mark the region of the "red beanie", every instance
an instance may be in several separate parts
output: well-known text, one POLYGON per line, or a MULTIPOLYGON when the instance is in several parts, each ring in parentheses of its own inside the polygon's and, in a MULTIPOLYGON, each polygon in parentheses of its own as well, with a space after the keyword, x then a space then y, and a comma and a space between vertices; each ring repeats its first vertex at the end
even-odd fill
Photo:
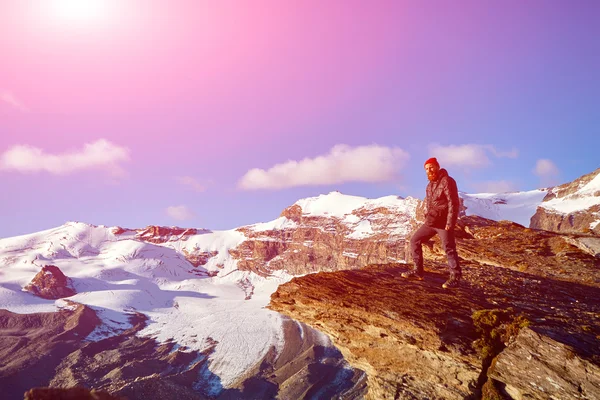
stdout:
POLYGON ((430 158, 424 163, 424 166, 431 163, 434 164, 436 164, 439 168, 439 164, 436 158, 434 157, 430 158))

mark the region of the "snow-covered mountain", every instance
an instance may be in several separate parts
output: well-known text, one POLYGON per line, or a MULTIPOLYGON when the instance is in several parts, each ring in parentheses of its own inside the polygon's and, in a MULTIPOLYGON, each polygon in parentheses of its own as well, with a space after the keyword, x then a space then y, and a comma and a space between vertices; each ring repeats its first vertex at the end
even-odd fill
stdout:
POLYGON ((593 172, 585 175, 573 181, 559 186, 522 192, 502 193, 483 193, 475 194, 459 193, 465 207, 465 215, 475 215, 498 221, 503 220, 513 221, 527 227, 565 233, 573 233, 600 234, 600 168, 593 172))
MULTIPOLYGON (((0 308, 19 314, 57 311, 73 308, 73 302, 86 305, 95 311, 102 321, 85 339, 89 341, 100 341, 132 328, 131 315, 141 313, 149 317, 145 327, 136 333, 139 337, 152 337, 159 343, 175 342, 180 350, 202 352, 211 349, 206 370, 197 377, 196 387, 204 387, 202 394, 215 396, 227 388, 236 387, 268 359, 274 360, 289 355, 290 321, 265 307, 278 286, 298 276, 313 272, 360 268, 366 265, 402 263, 406 260, 406 240, 416 225, 420 200, 393 196, 371 199, 332 192, 325 195, 300 200, 284 210, 278 219, 225 231, 150 226, 142 229, 96 226, 78 222, 69 222, 59 227, 31 234, 0 240, 0 308), (50 300, 41 298, 23 290, 46 264, 57 266, 69 279, 76 294, 66 299, 50 300), (209 379, 218 379, 218 385, 210 384, 209 379)), ((600 212, 600 169, 566 186, 515 193, 491 194, 460 194, 466 215, 476 215, 495 220, 510 220, 526 226, 542 212, 570 216, 577 214, 595 218, 589 225, 590 230, 599 230, 600 212)), ((310 337, 312 346, 332 347, 327 336, 296 323, 296 339, 310 337)), ((350 367, 338 365, 342 377, 330 384, 329 390, 338 393, 348 388, 348 380, 356 381, 356 374, 342 372, 350 367)))
MULTIPOLYGON (((275 366, 278 359, 290 358, 289 342, 310 341, 301 346, 331 348, 331 343, 325 335, 297 323, 290 332, 290 320, 265 308, 276 288, 296 275, 320 270, 339 262, 339 268, 360 268, 366 260, 341 246, 337 249, 322 249, 323 242, 346 235, 350 244, 391 235, 397 240, 403 240, 408 233, 418 200, 391 196, 376 200, 334 193, 301 200, 289 208, 276 220, 225 231, 215 231, 151 226, 143 229, 97 226, 79 222, 70 222, 55 228, 31 234, 0 240, 0 309, 22 314, 73 310, 73 303, 83 304, 93 309, 102 322, 84 340, 96 342, 125 332, 133 327, 134 313, 141 313, 148 317, 146 326, 135 334, 141 337, 152 337, 159 343, 175 342, 181 351, 210 352, 206 370, 202 370, 194 384, 206 396, 213 397, 229 388, 238 387, 259 367, 263 370, 267 358, 275 366), (38 297, 24 290, 45 265, 57 266, 67 277, 76 294, 65 299, 51 300, 38 297), (321 268, 318 254, 323 254, 330 259, 321 268), (292 261, 312 259, 308 268, 292 261)), ((329 392, 336 393, 353 388, 360 377, 342 361, 336 363, 339 377, 325 384, 329 392)), ((319 362, 332 363, 331 354, 326 352, 319 362)), ((384 251, 377 260, 389 261, 384 251)), ((307 365, 298 364, 308 374, 307 365)), ((395 244, 385 239, 391 249, 395 244)))
POLYGON ((158 341, 174 340, 181 346, 201 351, 207 346, 206 338, 210 337, 219 343, 216 347, 211 368, 221 379, 223 386, 230 385, 273 346, 280 350, 283 339, 281 329, 282 321, 279 315, 263 308, 277 285, 290 279, 286 273, 273 274, 268 280, 253 273, 236 271, 235 261, 227 251, 244 241, 243 235, 235 230, 200 234, 162 244, 151 243, 141 240, 131 231, 116 235, 113 228, 70 222, 54 229, 0 241, 0 308, 19 313, 45 312, 54 311, 68 305, 64 300, 47 300, 39 298, 21 290, 44 265, 55 265, 70 279, 77 294, 69 297, 70 301, 85 304, 96 310, 103 322, 87 339, 98 340, 130 328, 128 317, 134 310, 145 314, 152 320, 140 334, 155 337, 158 341), (196 268, 186 260, 183 251, 199 247, 208 251, 218 249, 219 253, 210 259, 204 268, 196 268), (248 299, 240 281, 255 286, 254 295, 248 299), (205 272, 220 268, 220 276, 212 278, 205 272))

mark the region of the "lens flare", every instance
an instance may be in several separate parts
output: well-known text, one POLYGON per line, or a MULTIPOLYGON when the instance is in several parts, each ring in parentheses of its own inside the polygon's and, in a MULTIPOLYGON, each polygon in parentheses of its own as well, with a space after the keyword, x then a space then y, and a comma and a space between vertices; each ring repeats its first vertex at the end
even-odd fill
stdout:
POLYGON ((44 7, 42 12, 49 22, 62 26, 71 26, 86 27, 101 26, 104 24, 110 24, 112 19, 116 16, 116 9, 118 2, 111 0, 47 0, 42 3, 44 7))

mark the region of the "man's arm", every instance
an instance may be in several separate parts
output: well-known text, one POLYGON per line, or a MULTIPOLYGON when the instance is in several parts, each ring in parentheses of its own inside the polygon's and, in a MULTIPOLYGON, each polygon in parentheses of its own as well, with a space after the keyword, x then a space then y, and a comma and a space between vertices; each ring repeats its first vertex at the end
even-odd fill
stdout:
POLYGON ((423 212, 424 212, 423 214, 425 218, 427 217, 429 209, 429 197, 430 197, 429 193, 429 189, 430 185, 427 185, 426 189, 426 193, 424 201, 423 212))
POLYGON ((446 180, 446 185, 444 185, 444 193, 447 198, 448 202, 448 210, 447 221, 445 229, 449 230, 453 229, 456 223, 458 215, 460 201, 459 200, 457 187, 456 183, 454 179, 449 176, 446 180))

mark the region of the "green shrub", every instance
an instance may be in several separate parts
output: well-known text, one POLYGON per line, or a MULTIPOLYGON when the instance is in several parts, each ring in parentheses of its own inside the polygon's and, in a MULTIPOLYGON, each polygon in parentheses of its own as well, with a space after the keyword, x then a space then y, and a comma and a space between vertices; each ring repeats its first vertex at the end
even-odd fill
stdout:
POLYGON ((475 349, 478 349, 483 360, 488 363, 508 345, 515 339, 521 329, 531 324, 524 315, 514 315, 514 311, 511 307, 505 310, 497 309, 489 309, 479 310, 473 313, 472 317, 475 328, 481 337, 474 342, 475 349))

